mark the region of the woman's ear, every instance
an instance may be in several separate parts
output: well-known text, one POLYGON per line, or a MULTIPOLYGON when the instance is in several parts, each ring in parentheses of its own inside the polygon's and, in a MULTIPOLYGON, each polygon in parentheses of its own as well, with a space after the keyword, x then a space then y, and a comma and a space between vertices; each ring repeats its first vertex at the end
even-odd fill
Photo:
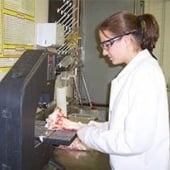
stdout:
POLYGON ((133 41, 132 38, 132 36, 130 35, 125 35, 123 38, 125 43, 128 45, 133 41))

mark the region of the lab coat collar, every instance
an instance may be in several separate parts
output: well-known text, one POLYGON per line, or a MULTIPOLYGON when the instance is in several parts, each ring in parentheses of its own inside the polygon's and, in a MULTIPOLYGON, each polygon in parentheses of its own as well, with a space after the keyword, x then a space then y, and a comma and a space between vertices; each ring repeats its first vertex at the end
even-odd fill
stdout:
POLYGON ((133 70, 134 70, 134 68, 138 66, 143 61, 151 57, 153 58, 149 51, 147 49, 140 51, 124 68, 123 68, 116 78, 118 81, 122 78, 133 70))

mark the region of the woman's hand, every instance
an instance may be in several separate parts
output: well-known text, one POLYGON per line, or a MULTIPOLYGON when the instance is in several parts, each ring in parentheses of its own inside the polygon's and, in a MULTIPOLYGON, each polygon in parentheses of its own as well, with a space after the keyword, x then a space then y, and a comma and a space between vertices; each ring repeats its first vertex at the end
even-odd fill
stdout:
POLYGON ((45 128, 46 126, 49 130, 62 129, 73 130, 77 130, 82 127, 86 125, 87 124, 84 124, 80 122, 74 122, 70 120, 66 117, 64 115, 62 112, 61 108, 57 107, 52 114, 50 114, 46 120, 47 124, 46 122, 45 128))

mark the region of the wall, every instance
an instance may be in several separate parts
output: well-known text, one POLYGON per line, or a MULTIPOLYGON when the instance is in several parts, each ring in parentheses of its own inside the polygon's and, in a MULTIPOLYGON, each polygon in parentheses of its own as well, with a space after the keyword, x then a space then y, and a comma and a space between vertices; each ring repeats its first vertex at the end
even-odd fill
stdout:
POLYGON ((169 67, 170 63, 170 33, 169 35, 170 25, 169 19, 170 13, 170 0, 166 0, 165 2, 165 6, 164 6, 165 8, 164 13, 165 19, 164 24, 165 22, 164 31, 164 44, 163 51, 164 49, 163 58, 163 64, 162 62, 163 70, 164 70, 167 82, 168 93, 169 103, 169 109, 170 107, 170 65, 169 67))
POLYGON ((159 24, 160 28, 160 36, 158 41, 156 45, 156 50, 155 48, 154 52, 158 59, 160 64, 162 65, 163 61, 163 49, 164 33, 164 12, 163 14, 164 5, 163 0, 145 0, 145 8, 144 12, 146 13, 150 13, 154 15, 156 18, 159 24))
POLYGON ((35 16, 37 24, 39 22, 48 22, 48 0, 35 0, 35 16))
MULTIPOLYGON (((34 33, 34 21, 30 21, 28 20, 26 21, 24 16, 20 15, 20 13, 17 14, 17 17, 13 16, 14 13, 7 10, 1 10, 0 23, 1 21, 1 28, 0 41, 0 82, 17 60, 19 56, 23 53, 24 49, 30 48, 34 43, 35 34, 34 33), (11 14, 9 15, 1 15, 4 13, 11 14), (1 30, 6 29, 4 32, 1 30), (4 18, 8 17, 8 19, 4 18), (7 22, 10 21, 10 23, 7 22), (27 31, 24 30, 26 29, 27 31)), ((36 22, 47 22, 48 20, 48 0, 35 0, 35 18, 36 22)), ((34 10, 32 4, 34 1, 29 1, 28 3, 16 0, 18 1, 15 2, 3 0, 0 4, 5 3, 9 9, 12 9, 17 10, 17 6, 18 4, 18 8, 23 2, 23 9, 24 11, 29 13, 33 15, 32 10, 34 10), (30 5, 30 9, 27 11, 27 7, 29 7, 30 5), (12 5, 8 6, 8 3, 12 5)), ((31 15, 29 18, 34 19, 31 15)), ((0 7, 3 8, 3 6, 0 7)))
POLYGON ((155 51, 154 51, 157 56, 159 56, 159 62, 162 68, 166 79, 168 91, 169 105, 170 107, 170 66, 169 68, 170 60, 170 49, 169 51, 170 45, 170 40, 169 42, 170 36, 169 32, 170 28, 170 24, 169 20, 170 12, 170 0, 145 0, 145 12, 151 13, 155 16, 158 21, 160 28, 160 37, 157 45, 155 51))
POLYGON ((165 18, 164 24, 165 22, 164 31, 164 52, 163 57, 164 59, 162 65, 163 63, 163 66, 166 76, 168 86, 168 90, 170 90, 170 65, 169 67, 170 61, 170 36, 169 32, 170 28, 169 15, 170 17, 170 0, 168 1, 166 1, 165 4, 165 8, 164 12, 165 18))

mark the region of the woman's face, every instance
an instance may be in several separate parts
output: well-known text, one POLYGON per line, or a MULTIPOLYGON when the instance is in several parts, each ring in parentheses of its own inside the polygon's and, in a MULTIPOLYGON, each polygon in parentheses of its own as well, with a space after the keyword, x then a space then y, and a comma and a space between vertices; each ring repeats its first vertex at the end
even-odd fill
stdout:
POLYGON ((126 41, 125 40, 125 36, 113 36, 109 31, 105 30, 106 31, 99 31, 100 44, 103 51, 103 55, 108 57, 110 60, 114 65, 123 64, 127 64, 129 62, 128 55, 129 50, 128 50, 126 41))

